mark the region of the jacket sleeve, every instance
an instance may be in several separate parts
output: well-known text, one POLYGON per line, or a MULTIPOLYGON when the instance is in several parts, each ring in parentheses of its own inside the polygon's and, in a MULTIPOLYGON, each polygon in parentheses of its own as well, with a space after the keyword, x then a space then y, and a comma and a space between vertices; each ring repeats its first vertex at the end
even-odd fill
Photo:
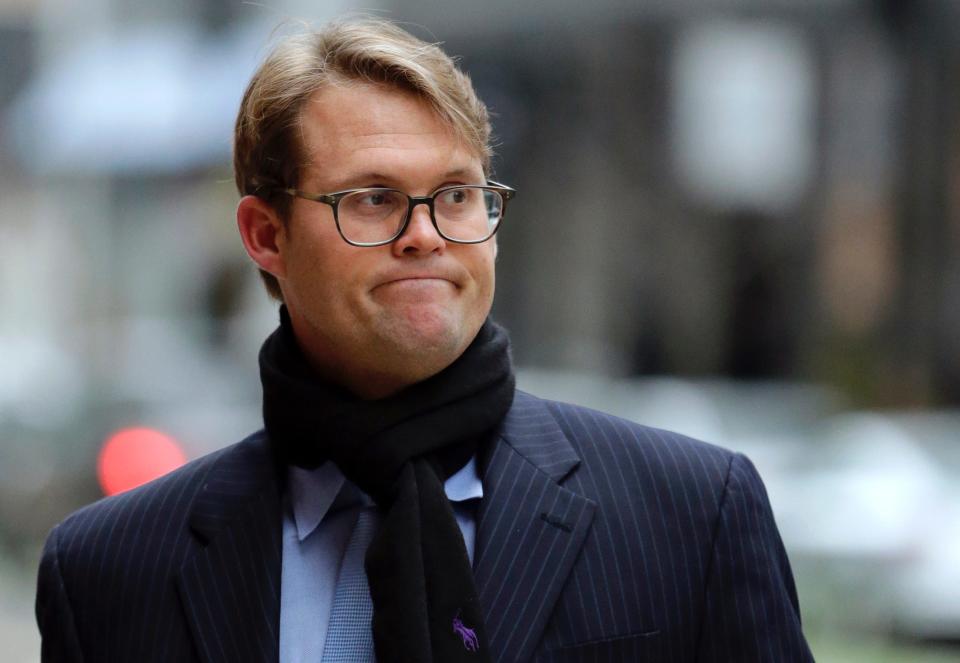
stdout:
POLYGON ((744 455, 736 454, 731 460, 713 536, 712 555, 707 577, 705 606, 697 660, 703 662, 754 661, 801 662, 814 661, 802 632, 798 599, 790 565, 773 517, 766 491, 756 469, 744 455))
POLYGON ((47 540, 42 554, 38 577, 38 585, 35 610, 42 641, 41 652, 42 663, 81 663, 83 658, 76 629, 74 616, 61 573, 58 555, 58 528, 54 528, 47 540))

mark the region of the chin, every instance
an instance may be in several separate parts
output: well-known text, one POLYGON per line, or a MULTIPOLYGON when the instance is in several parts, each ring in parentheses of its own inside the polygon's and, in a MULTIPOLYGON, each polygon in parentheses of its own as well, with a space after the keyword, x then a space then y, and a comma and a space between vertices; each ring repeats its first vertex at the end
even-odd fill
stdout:
POLYGON ((391 325, 390 334, 391 340, 396 352, 409 357, 420 364, 439 364, 441 369, 451 363, 462 353, 472 340, 479 328, 468 330, 469 323, 448 310, 438 311, 429 309, 409 312, 391 325))

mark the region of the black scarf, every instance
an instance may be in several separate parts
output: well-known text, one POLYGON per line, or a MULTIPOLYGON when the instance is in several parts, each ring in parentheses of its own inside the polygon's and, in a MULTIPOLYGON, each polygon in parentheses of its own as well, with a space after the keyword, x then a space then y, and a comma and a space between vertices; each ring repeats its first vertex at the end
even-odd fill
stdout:
POLYGON ((515 390, 506 331, 488 319, 466 351, 444 371, 386 398, 366 402, 321 379, 311 370, 295 339, 286 309, 281 307, 281 325, 265 342, 260 353, 264 421, 278 461, 312 469, 328 459, 376 502, 384 518, 366 554, 365 564, 374 610, 372 625, 378 663, 449 663, 491 660, 469 558, 451 506, 445 495, 443 482, 478 452, 509 409, 515 390))

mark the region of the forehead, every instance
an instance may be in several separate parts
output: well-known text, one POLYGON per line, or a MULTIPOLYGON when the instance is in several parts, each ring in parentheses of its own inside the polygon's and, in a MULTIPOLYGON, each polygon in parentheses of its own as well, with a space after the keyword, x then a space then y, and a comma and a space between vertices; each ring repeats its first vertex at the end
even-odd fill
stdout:
POLYGON ((325 87, 310 97, 301 114, 301 136, 305 158, 304 181, 335 188, 371 185, 361 180, 369 174, 381 174, 392 185, 437 176, 448 171, 473 171, 482 178, 482 162, 425 100, 410 92, 386 86, 363 83, 344 83, 325 87))

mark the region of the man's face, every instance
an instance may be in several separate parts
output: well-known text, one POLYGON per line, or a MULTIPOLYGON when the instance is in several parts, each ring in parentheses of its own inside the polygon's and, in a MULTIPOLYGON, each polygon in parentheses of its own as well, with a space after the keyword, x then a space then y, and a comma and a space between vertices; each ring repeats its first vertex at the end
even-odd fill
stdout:
MULTIPOLYGON (((431 223, 427 206, 416 206, 405 233, 390 245, 360 248, 347 244, 337 233, 331 206, 295 198, 290 219, 276 238, 282 269, 279 280, 297 337, 314 366, 325 376, 366 397, 380 397, 435 374, 454 361, 472 341, 489 312, 494 294, 495 240, 473 246, 444 241, 431 223)), ((310 98, 302 114, 302 137, 307 163, 299 188, 321 194, 358 187, 387 186, 414 195, 426 195, 447 184, 485 184, 481 158, 468 150, 425 102, 405 91, 356 83, 325 88, 310 98)))

